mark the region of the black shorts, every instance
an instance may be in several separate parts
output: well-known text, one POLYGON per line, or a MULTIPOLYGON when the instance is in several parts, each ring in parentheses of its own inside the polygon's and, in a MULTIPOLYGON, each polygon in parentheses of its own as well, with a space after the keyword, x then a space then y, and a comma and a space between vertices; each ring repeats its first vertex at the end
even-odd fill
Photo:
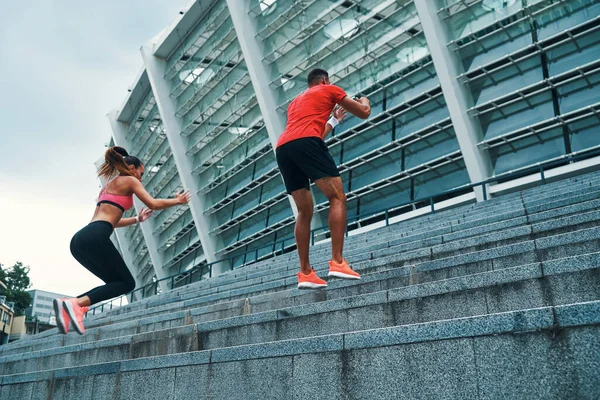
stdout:
POLYGON ((317 137, 308 137, 291 141, 277 148, 276 153, 277 162, 281 173, 283 177, 287 193, 290 194, 295 191, 303 188, 309 189, 309 180, 313 182, 321 178, 328 177, 335 177, 340 176, 338 169, 326 145, 323 140, 317 137))

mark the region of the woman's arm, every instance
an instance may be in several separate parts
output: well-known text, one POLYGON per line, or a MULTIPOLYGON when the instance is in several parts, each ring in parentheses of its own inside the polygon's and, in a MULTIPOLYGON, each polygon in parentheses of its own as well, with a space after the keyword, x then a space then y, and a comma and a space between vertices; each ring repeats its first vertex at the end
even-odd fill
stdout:
POLYGON ((121 218, 115 227, 115 228, 119 228, 128 226, 136 224, 138 221, 137 217, 132 217, 130 218, 121 218))
POLYGON ((135 217, 127 218, 123 218, 117 223, 116 228, 118 228, 128 226, 135 224, 144 222, 146 220, 152 215, 153 211, 154 210, 147 209, 149 208, 142 207, 139 214, 135 217))
POLYGON ((155 199, 147 192, 142 184, 138 179, 131 177, 130 183, 131 185, 131 189, 136 196, 151 210, 160 210, 178 205, 187 204, 191 197, 189 190, 182 193, 177 194, 175 198, 163 199, 155 199))

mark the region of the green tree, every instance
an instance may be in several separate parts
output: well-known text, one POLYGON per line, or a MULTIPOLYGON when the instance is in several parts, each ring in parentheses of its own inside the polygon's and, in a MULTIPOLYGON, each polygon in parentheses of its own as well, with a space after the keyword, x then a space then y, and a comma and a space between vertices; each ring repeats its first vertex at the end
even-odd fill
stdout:
POLYGON ((5 294, 8 302, 14 302, 15 317, 23 315, 27 307, 31 306, 31 296, 25 291, 31 287, 30 279, 28 275, 30 270, 29 266, 23 266, 22 262, 16 262, 11 269, 5 269, 1 263, 0 266, 0 279, 8 286, 5 294))

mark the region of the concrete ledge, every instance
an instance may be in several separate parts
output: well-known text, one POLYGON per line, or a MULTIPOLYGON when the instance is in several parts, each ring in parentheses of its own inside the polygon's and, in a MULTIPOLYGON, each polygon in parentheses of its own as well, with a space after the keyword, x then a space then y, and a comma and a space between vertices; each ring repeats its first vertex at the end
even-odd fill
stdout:
POLYGON ((600 267, 600 252, 599 252, 576 256, 552 260, 543 262, 543 266, 544 274, 549 275, 580 271, 600 267))
POLYGON ((122 361, 120 369, 121 372, 130 371, 136 371, 156 369, 183 366, 203 364, 208 364, 210 361, 210 351, 196 351, 198 352, 193 352, 144 358, 122 361))
POLYGON ((2 376, 2 385, 6 385, 20 383, 42 381, 47 380, 51 380, 56 372, 53 371, 38 371, 40 372, 27 373, 23 374, 7 375, 2 376))
POLYGON ((94 364, 85 366, 65 368, 56 370, 54 376, 55 379, 62 379, 72 377, 84 377, 92 375, 101 375, 106 374, 115 373, 119 372, 120 368, 120 362, 112 362, 110 363, 94 364))
POLYGON ((345 334, 344 350, 350 350, 420 342, 453 338, 468 337, 498 334, 510 332, 522 332, 547 329, 553 326, 554 318, 551 307, 544 308, 473 317, 388 328, 345 334))
POLYGON ((300 339, 288 340, 284 341, 247 345, 225 348, 211 350, 211 362, 215 363, 249 359, 268 358, 303 354, 319 352, 339 351, 344 348, 344 335, 340 334, 300 339))
POLYGON ((585 325, 591 325, 600 324, 600 301, 595 301, 593 302, 589 302, 555 307, 556 319, 559 326, 564 327, 569 327, 585 325))
POLYGON ((543 249, 560 246, 600 239, 600 230, 597 226, 592 228, 582 229, 577 231, 536 239, 535 238, 536 247, 539 249, 543 249))

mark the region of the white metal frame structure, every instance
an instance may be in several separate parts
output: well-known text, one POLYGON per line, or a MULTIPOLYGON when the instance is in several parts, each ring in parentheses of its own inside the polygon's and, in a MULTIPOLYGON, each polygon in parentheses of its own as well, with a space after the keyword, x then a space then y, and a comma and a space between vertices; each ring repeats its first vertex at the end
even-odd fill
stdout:
MULTIPOLYGON (((196 271, 203 276, 205 264, 228 257, 234 258, 213 271, 218 273, 293 247, 294 210, 290 206, 275 162, 274 146, 285 125, 287 105, 306 88, 306 73, 316 67, 328 69, 331 80, 352 95, 366 95, 371 99, 372 115, 364 121, 348 116, 326 141, 341 173, 348 199, 348 215, 363 232, 365 223, 379 223, 368 218, 369 213, 550 160, 598 148, 600 139, 594 132, 600 125, 600 4, 593 0, 480 1, 474 0, 196 0, 168 28, 141 48, 143 68, 121 109, 110 115, 116 139, 144 159, 148 173, 145 183, 155 196, 171 196, 176 190, 190 189, 194 195, 189 208, 159 212, 144 230, 125 233, 134 264, 154 265, 156 277, 196 271), (279 243, 252 253, 247 250, 279 243)), ((475 191, 445 200, 448 204, 483 200, 482 193, 475 191)), ((319 191, 314 191, 316 216, 327 214, 328 203, 319 191)), ((324 228, 316 240, 326 240, 329 234, 324 228)), ((490 186, 488 194, 505 191, 490 186)), ((139 276, 147 284, 150 275, 139 276)), ((390 219, 402 221, 400 213, 390 219)))

